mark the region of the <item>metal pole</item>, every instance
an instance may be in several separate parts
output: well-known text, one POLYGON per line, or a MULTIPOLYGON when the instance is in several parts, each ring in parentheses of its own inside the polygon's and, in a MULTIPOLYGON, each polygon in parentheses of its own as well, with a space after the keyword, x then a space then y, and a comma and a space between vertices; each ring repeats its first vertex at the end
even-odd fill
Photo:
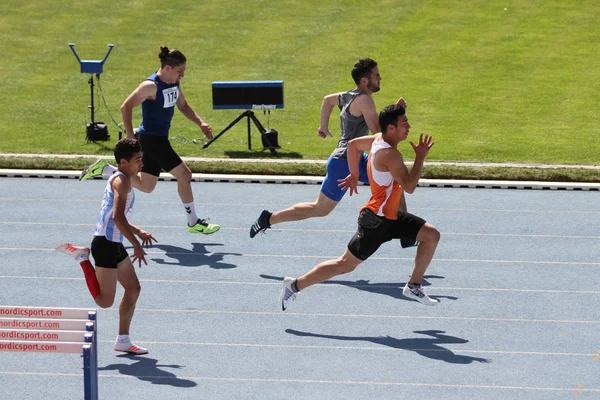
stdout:
POLYGON ((93 75, 91 75, 89 81, 91 93, 91 107, 90 105, 91 113, 91 122, 93 125, 94 121, 94 90, 93 75))
POLYGON ((247 120, 248 138, 248 149, 251 150, 251 130, 250 119, 252 118, 249 116, 254 114, 250 111, 247 111, 247 120))

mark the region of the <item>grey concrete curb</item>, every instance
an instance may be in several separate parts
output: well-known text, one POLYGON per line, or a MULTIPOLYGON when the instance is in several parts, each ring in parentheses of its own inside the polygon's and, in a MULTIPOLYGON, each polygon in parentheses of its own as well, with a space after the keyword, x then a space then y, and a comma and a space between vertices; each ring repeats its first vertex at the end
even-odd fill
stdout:
MULTIPOLYGON (((421 179, 419 183, 420 187, 467 188, 508 189, 553 190, 600 191, 600 183, 554 182, 516 181, 505 181, 483 180, 479 181, 463 180, 421 179)), ((311 184, 320 185, 324 177, 306 176, 251 175, 202 174, 194 173, 191 181, 198 182, 216 182, 249 183, 296 184, 311 184)), ((0 177, 23 178, 79 179, 80 172, 74 171, 46 170, 18 170, 0 169, 0 177)), ((167 173, 161 173, 159 180, 166 181, 175 181, 174 177, 167 173)))

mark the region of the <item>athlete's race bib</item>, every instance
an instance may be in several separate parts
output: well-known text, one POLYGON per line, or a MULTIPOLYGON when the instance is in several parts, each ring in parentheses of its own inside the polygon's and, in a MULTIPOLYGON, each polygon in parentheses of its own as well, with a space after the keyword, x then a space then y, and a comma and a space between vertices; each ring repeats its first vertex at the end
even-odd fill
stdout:
POLYGON ((178 99, 179 94, 179 90, 178 86, 174 86, 176 87, 168 88, 163 90, 164 103, 163 108, 168 108, 173 107, 176 103, 178 99))

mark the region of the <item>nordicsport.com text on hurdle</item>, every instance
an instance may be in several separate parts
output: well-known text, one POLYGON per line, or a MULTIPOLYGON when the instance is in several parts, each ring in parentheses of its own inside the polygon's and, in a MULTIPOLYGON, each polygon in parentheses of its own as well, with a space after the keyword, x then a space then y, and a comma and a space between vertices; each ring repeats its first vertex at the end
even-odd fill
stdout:
POLYGON ((62 317, 62 310, 51 310, 42 308, 38 309, 16 307, 14 308, 0 308, 0 316, 10 316, 31 317, 35 316, 44 317, 62 317))
POLYGON ((0 320, 0 328, 12 328, 35 329, 60 329, 60 322, 54 321, 41 321, 19 320, 0 320))
POLYGON ((57 333, 40 332, 30 331, 17 331, 13 330, 11 331, 0 331, 0 340, 5 339, 28 340, 42 340, 46 341, 59 340, 60 335, 57 333))
POLYGON ((29 343, 0 343, 0 350, 23 351, 23 352, 34 351, 39 351, 52 352, 57 351, 57 346, 51 344, 29 343))

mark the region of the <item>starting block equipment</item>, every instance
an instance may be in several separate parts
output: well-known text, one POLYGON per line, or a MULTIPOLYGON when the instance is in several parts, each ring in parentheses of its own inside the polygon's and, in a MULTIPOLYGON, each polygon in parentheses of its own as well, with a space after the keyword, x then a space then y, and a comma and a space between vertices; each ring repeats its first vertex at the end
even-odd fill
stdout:
POLYGON ((97 341, 97 315, 96 310, 73 308, 58 308, 36 307, 0 306, 0 351, 21 352, 66 353, 79 354, 83 356, 84 383, 84 400, 98 400, 97 341))

